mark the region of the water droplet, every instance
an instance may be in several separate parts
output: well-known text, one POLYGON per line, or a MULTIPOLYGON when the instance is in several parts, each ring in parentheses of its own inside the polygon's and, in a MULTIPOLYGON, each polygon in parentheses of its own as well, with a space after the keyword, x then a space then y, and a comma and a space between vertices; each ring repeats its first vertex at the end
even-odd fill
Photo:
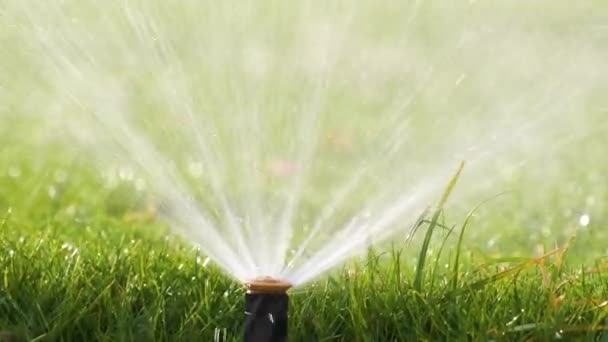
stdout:
POLYGON ((507 323, 506 322, 506 326, 511 326, 516 323, 518 319, 519 319, 521 315, 518 315, 514 317, 513 316, 512 320, 507 323))
POLYGON ((134 172, 131 168, 127 167, 121 167, 118 172, 118 175, 121 180, 128 181, 132 181, 134 177, 134 172))
POLYGON ((491 239, 487 241, 487 247, 490 248, 494 247, 497 241, 497 239, 495 238, 491 238, 491 239))
POLYGON ((71 216, 75 215, 76 211, 76 207, 75 205, 71 205, 67 207, 66 210, 65 209, 67 215, 71 216))
POLYGON ((461 74, 455 82, 456 87, 457 86, 461 84, 465 79, 466 78, 466 74, 461 74))
POLYGON ((210 258, 208 257, 206 258, 205 259, 202 266, 204 267, 208 267, 207 266, 209 263, 210 262, 210 258))
POLYGON ((48 189, 48 195, 51 199, 55 199, 57 195, 57 190, 54 186, 50 186, 48 189))
POLYGON ((11 166, 8 170, 8 173, 9 177, 13 178, 17 178, 21 176, 21 169, 15 166, 11 166))
POLYGON ((590 223, 590 216, 586 214, 583 214, 579 219, 579 224, 583 227, 587 227, 590 223))

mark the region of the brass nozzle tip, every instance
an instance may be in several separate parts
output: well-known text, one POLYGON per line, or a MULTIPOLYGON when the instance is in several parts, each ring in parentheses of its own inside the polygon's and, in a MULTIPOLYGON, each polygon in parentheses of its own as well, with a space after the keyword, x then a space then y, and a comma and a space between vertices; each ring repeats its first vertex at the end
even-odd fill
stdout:
POLYGON ((278 294, 283 294, 287 292, 292 286, 290 283, 282 280, 278 280, 270 277, 259 277, 251 281, 244 283, 248 293, 255 293, 278 294))

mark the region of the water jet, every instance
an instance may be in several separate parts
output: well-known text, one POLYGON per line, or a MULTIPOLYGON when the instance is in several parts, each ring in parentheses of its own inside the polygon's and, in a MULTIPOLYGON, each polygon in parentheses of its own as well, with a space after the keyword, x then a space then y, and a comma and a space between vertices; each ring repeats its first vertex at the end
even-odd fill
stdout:
POLYGON ((293 286, 288 282, 268 277, 259 277, 249 282, 245 283, 246 290, 245 301, 245 315, 244 342, 282 342, 287 341, 288 319, 288 296, 287 291, 293 286))

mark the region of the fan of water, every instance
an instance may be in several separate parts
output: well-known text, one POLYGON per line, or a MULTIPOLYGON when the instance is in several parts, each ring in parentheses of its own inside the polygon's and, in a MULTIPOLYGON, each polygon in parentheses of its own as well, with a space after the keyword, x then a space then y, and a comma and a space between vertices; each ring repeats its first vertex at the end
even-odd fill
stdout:
POLYGON ((202 250, 229 274, 243 281, 261 275, 290 280, 294 285, 302 285, 365 250, 371 244, 405 236, 424 208, 434 203, 461 160, 467 163, 459 193, 464 197, 482 193, 501 176, 535 158, 552 153, 605 124, 600 93, 606 85, 606 29, 596 8, 579 4, 509 2, 491 7, 484 3, 450 5, 438 2, 362 2, 353 7, 338 2, 234 1, 35 1, 7 0, 1 10, 0 86, 3 118, 28 121, 45 131, 45 139, 65 140, 66 147, 90 156, 93 163, 142 176, 169 227, 202 250))

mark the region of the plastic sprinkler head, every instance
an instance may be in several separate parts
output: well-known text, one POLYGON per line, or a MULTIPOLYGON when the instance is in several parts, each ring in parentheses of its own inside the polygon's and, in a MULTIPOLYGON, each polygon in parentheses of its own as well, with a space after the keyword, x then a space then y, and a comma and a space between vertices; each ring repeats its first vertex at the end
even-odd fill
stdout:
POLYGON ((246 319, 245 323, 244 342, 283 342, 287 341, 288 323, 288 297, 287 292, 292 286, 290 283, 268 277, 260 277, 246 283, 245 311, 246 319))

